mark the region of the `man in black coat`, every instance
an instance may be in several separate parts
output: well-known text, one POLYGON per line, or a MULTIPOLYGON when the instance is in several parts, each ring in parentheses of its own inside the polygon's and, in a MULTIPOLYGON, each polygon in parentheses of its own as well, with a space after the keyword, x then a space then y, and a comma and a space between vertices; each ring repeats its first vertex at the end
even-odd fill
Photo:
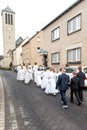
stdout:
POLYGON ((56 88, 58 87, 60 91, 61 97, 61 101, 63 105, 62 107, 64 108, 68 108, 67 102, 66 99, 66 92, 69 87, 70 78, 69 77, 66 73, 66 69, 64 68, 62 68, 62 74, 60 75, 59 76, 57 81, 56 88))
POLYGON ((85 77, 86 79, 85 73, 82 72, 82 66, 80 66, 78 67, 79 73, 78 71, 77 76, 79 79, 79 87, 78 91, 81 102, 83 99, 83 91, 84 83, 85 77))
POLYGON ((73 95, 74 93, 78 102, 78 105, 82 105, 81 104, 80 98, 78 93, 79 83, 79 77, 78 79, 76 71, 73 71, 73 77, 71 78, 70 87, 71 92, 70 93, 70 101, 73 102, 73 95))

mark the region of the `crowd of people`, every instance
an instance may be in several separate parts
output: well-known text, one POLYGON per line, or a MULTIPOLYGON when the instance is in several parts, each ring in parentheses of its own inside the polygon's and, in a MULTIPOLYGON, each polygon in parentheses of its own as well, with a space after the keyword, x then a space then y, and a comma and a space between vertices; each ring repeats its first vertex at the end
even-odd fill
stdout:
POLYGON ((29 84, 33 80, 36 85, 36 86, 41 88, 46 94, 50 94, 55 96, 55 94, 56 96, 59 92, 61 96, 61 99, 62 107, 66 109, 67 107, 68 109, 68 106, 66 98, 66 92, 69 88, 70 90, 70 100, 73 104, 73 95, 74 93, 77 101, 78 106, 80 106, 83 100, 83 89, 84 85, 85 73, 82 72, 82 68, 80 65, 78 68, 79 72, 73 71, 73 77, 70 79, 69 75, 66 74, 66 69, 64 68, 60 68, 59 71, 55 71, 55 69, 53 68, 47 68, 42 66, 38 66, 36 62, 33 66, 29 63, 29 64, 23 66, 19 65, 17 68, 17 80, 22 81, 26 84, 29 84))
POLYGON ((38 64, 36 62, 33 67, 29 64, 31 63, 27 64, 26 66, 21 66, 20 64, 17 68, 17 80, 22 81, 24 81, 25 84, 29 84, 29 82, 33 80, 36 85, 42 89, 44 89, 46 94, 51 94, 56 95, 58 93, 58 89, 56 89, 57 74, 53 68, 47 68, 40 66, 36 65, 38 64))

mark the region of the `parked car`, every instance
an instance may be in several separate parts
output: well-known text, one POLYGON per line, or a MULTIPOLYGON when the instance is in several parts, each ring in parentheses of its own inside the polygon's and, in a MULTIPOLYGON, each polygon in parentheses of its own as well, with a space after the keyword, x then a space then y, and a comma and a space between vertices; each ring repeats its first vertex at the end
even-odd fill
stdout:
MULTIPOLYGON (((66 72, 70 77, 71 80, 72 75, 73 77, 72 72, 74 71, 78 72, 78 66, 68 66, 70 67, 66 67, 66 72)), ((84 72, 86 76, 84 83, 85 81, 84 86, 85 87, 87 87, 87 66, 83 66, 82 69, 83 73, 84 72)))

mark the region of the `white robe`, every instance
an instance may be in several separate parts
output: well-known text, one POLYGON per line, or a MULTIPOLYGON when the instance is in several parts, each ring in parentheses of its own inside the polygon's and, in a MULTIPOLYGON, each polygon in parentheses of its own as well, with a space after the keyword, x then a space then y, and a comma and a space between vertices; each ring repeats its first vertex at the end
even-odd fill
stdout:
POLYGON ((33 80, 33 72, 32 68, 29 67, 29 68, 30 80, 33 80))
POLYGON ((39 65, 34 65, 33 67, 34 79, 35 84, 37 82, 36 73, 37 75, 38 66, 39 65))
POLYGON ((36 78, 37 78, 36 81, 37 86, 40 87, 42 82, 42 75, 43 71, 37 71, 36 78))
POLYGON ((24 83, 27 84, 30 82, 30 78, 29 71, 28 69, 25 70, 24 83))
MULTIPOLYGON (((42 77, 41 88, 42 89, 46 89, 48 85, 48 89, 49 87, 49 79, 48 81, 49 75, 47 71, 43 71, 42 77)), ((46 90, 46 93, 48 93, 48 90, 46 90)))
POLYGON ((56 95, 56 91, 57 93, 56 88, 56 74, 52 71, 49 72, 49 77, 50 89, 50 93, 54 95, 56 95))
POLYGON ((17 80, 20 80, 20 74, 21 66, 18 66, 17 69, 17 80))
POLYGON ((24 79, 25 70, 24 69, 20 69, 19 72, 20 73, 19 80, 21 81, 25 80, 24 79))

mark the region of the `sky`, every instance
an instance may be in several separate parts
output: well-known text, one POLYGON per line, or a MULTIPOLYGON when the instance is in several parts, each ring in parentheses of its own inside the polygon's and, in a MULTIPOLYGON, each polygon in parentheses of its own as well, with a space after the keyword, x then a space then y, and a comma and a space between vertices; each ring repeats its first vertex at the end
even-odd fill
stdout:
MULTIPOLYGON (((79 0, 0 0, 0 14, 1 12, 2 10, 8 6, 15 12, 15 42, 20 36, 24 39, 28 36, 30 38, 34 35, 35 35, 37 31, 39 31, 50 22, 54 19, 65 10, 70 6, 77 1, 79 0)), ((3 44, 2 27, 2 16, 0 15, 0 55, 3 55, 3 44)))

